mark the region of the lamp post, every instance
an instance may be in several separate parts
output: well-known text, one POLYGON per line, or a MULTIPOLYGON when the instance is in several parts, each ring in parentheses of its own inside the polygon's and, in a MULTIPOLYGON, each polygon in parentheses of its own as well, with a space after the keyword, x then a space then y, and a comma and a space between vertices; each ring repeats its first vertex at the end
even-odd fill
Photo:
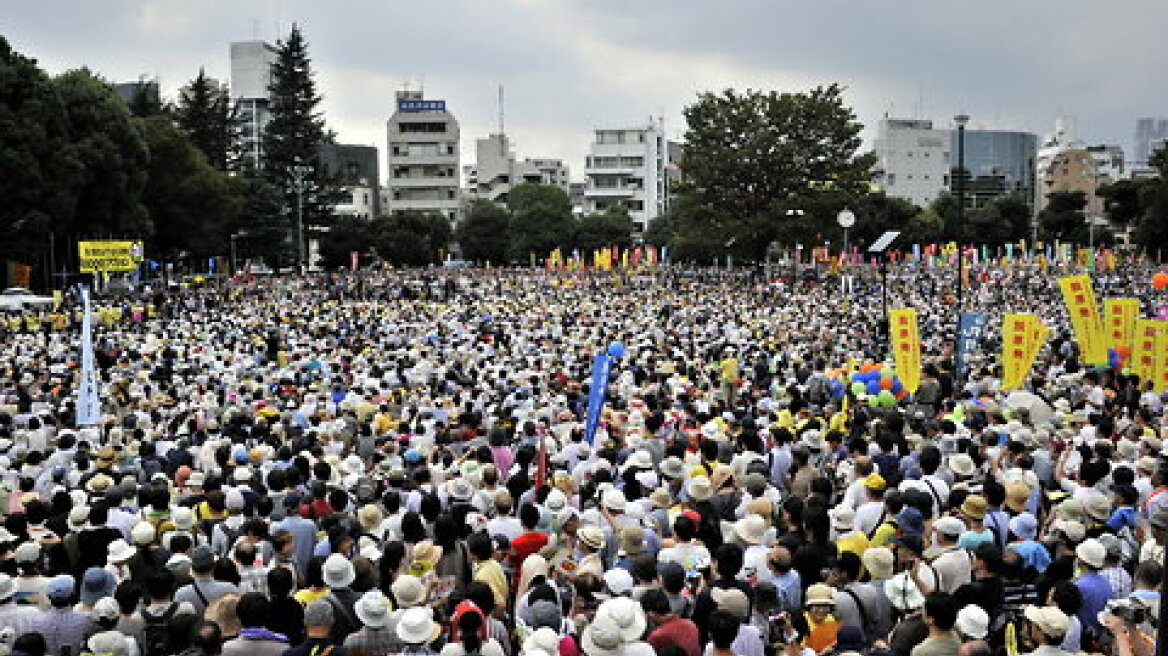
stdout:
MULTIPOLYGON (((792 289, 799 283, 798 274, 799 263, 802 245, 796 242, 793 253, 794 257, 792 277, 792 289)), ((801 209, 787 209, 785 212, 788 221, 804 216, 805 212, 801 209)))
POLYGON ((313 171, 311 166, 300 164, 297 158, 297 163, 290 168, 291 182, 291 187, 297 196, 297 249, 298 267, 302 275, 307 274, 306 249, 303 218, 303 194, 306 188, 307 176, 313 171))
MULTIPOLYGON (((956 226, 958 265, 956 285, 955 307, 954 342, 955 346, 960 330, 960 317, 963 305, 964 253, 963 235, 964 227, 965 193, 965 164, 964 159, 965 127, 969 120, 969 116, 964 114, 958 114, 954 118, 958 133, 957 156, 957 177, 955 181, 957 190, 957 226, 956 226)), ((962 381, 957 380, 954 385, 955 391, 962 388, 962 381)))

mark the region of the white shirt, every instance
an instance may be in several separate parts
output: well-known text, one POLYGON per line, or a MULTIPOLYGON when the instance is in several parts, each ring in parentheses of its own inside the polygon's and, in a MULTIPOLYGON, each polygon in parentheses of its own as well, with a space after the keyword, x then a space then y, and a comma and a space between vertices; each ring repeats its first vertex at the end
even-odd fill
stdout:
POLYGON ((859 506, 855 511, 854 530, 858 531, 870 537, 881 522, 881 517, 885 516, 886 511, 882 501, 868 501, 859 506))

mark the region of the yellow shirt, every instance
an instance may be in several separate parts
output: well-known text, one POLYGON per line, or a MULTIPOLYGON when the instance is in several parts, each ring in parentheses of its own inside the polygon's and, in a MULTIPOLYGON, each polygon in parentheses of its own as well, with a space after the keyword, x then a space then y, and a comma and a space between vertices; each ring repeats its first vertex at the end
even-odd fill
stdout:
POLYGON ((301 604, 306 606, 313 601, 324 598, 331 592, 329 588, 326 587, 318 591, 310 588, 301 589, 294 594, 294 599, 301 604))
POLYGON ((869 544, 869 547, 886 547, 890 545, 892 540, 896 535, 896 529, 893 525, 886 522, 877 527, 869 544))
POLYGON ((722 378, 724 382, 737 382, 739 379, 739 363, 737 359, 729 356, 721 361, 720 366, 722 378))
POLYGON ((476 563, 473 576, 474 581, 486 583, 492 589, 496 605, 500 608, 506 608, 508 601, 509 584, 502 568, 498 562, 492 559, 476 563))

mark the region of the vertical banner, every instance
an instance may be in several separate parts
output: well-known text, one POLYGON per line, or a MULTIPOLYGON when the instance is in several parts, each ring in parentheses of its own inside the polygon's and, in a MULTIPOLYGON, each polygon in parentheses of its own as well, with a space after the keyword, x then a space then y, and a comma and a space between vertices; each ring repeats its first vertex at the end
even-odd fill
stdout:
POLYGON ((596 356, 594 360, 593 374, 590 387, 585 425, 585 440, 588 444, 592 444, 599 421, 600 415, 604 404, 613 358, 605 352, 596 356))
POLYGON ((1124 299, 1114 298, 1108 298, 1103 301, 1105 326, 1107 342, 1110 347, 1131 346, 1133 333, 1136 321, 1140 313, 1140 300, 1130 298, 1124 299))
POLYGON ((1154 374, 1150 375, 1149 380, 1154 381, 1154 388, 1157 393, 1162 393, 1168 390, 1168 325, 1162 327, 1156 332, 1155 347, 1155 359, 1154 357, 1155 369, 1154 374))
POLYGON ((1092 365, 1108 365, 1107 347, 1103 331, 1102 324, 1090 276, 1083 274, 1058 279, 1059 285, 1063 295, 1071 325, 1082 355, 1081 359, 1084 363, 1092 365))
POLYGON ((890 334, 897 373, 905 389, 914 395, 919 387, 921 376, 921 363, 920 342, 916 309, 891 309, 889 313, 890 334))
POLYGON ((92 332, 93 313, 88 288, 83 286, 81 289, 84 311, 82 322, 81 349, 81 376, 78 389, 76 423, 78 427, 84 427, 96 425, 100 419, 100 401, 98 395, 92 332))
POLYGON ((1031 336, 1024 362, 1023 378, 1031 370, 1042 348, 1046 343, 1050 334, 1050 329, 1046 326, 1040 323, 1036 316, 1032 331, 1031 336))
POLYGON ((1156 320, 1139 318, 1135 323, 1131 353, 1128 368, 1143 381, 1153 380, 1159 389, 1160 378, 1157 374, 1157 343, 1161 341, 1159 337, 1168 327, 1168 323, 1156 320))
POLYGON ((1003 318, 1002 325, 1002 348, 1001 361, 1002 367, 1001 390, 1008 390, 1018 387, 1024 379, 1029 368, 1027 358, 1032 349, 1031 342, 1034 336, 1034 328, 1037 322, 1034 314, 1007 313, 1003 318))
POLYGON ((955 364, 958 381, 964 381, 968 370, 967 362, 970 354, 977 347, 988 321, 988 314, 980 312, 962 312, 959 317, 958 338, 956 346, 955 364))
POLYGON ((359 266, 359 251, 354 250, 350 252, 350 266, 351 272, 355 272, 359 266))

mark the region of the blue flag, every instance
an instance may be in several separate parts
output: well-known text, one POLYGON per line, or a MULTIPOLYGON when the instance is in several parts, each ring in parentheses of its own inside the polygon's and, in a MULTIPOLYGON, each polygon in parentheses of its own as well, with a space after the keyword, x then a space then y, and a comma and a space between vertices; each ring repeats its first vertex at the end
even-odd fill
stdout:
POLYGON ((92 312, 88 288, 81 286, 81 292, 84 308, 81 349, 81 377, 78 390, 76 423, 78 427, 83 427, 95 425, 99 422, 101 409, 98 394, 92 336, 92 312))
POLYGON ((602 353, 597 355, 594 361, 593 375, 589 392, 588 403, 585 425, 585 441, 591 445, 598 427, 601 411, 604 404, 613 357, 606 353, 602 353))
POLYGON ((962 312, 959 317, 958 336, 955 357, 956 383, 964 380, 968 369, 967 362, 970 353, 977 347, 988 321, 988 314, 981 312, 962 312))

